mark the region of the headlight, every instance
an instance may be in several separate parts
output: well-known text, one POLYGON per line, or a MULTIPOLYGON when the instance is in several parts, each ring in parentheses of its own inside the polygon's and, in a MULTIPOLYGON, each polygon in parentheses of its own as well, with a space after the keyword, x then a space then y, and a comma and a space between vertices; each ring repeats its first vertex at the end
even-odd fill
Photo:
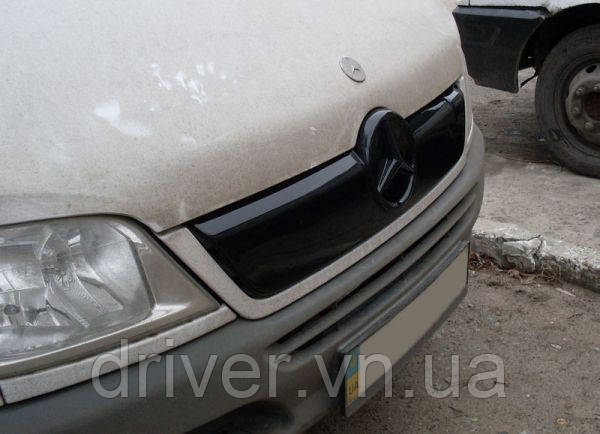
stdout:
POLYGON ((137 338, 187 318, 214 310, 219 304, 204 290, 142 230, 125 220, 114 218, 74 218, 0 228, 0 378, 48 366, 58 362, 79 358, 118 344, 121 338, 137 338))

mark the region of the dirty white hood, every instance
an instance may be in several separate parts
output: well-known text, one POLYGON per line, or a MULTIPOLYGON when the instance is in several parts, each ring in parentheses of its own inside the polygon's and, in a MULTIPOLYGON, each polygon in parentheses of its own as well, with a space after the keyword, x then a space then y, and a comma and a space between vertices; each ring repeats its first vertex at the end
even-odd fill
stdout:
POLYGON ((439 1, 406 0, 350 1, 329 0, 181 1, 0 1, 0 152, 0 224, 83 214, 122 214, 137 219, 160 232, 240 199, 307 170, 353 147, 363 117, 374 107, 386 106, 407 116, 437 96, 461 75, 463 66, 459 40, 452 17, 439 1), (367 81, 358 85, 347 78, 337 65, 341 56, 351 56, 360 62, 367 74, 367 81))

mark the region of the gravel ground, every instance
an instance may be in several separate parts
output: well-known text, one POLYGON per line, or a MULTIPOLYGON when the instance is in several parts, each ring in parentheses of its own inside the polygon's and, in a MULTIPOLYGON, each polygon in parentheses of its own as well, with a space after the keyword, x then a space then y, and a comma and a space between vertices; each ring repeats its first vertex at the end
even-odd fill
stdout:
MULTIPOLYGON (((535 93, 536 79, 521 89, 518 94, 514 94, 476 86, 471 81, 472 89, 473 108, 475 121, 479 126, 484 134, 486 141, 486 149, 488 154, 495 155, 508 159, 536 163, 553 163, 553 158, 549 155, 547 145, 540 136, 535 111, 535 93)), ((533 75, 534 70, 530 69, 520 72, 520 81, 522 82, 533 75)))
MULTIPOLYGON (((404 368, 395 373, 392 399, 380 394, 373 398, 358 412, 350 418, 332 415, 313 428, 312 433, 331 432, 347 433, 372 432, 556 432, 600 432, 600 365, 600 295, 581 288, 545 282, 513 272, 501 272, 488 266, 484 269, 471 272, 470 291, 464 302, 444 325, 404 368), (476 398, 469 393, 467 385, 469 379, 474 373, 493 370, 493 365, 480 365, 478 370, 469 368, 469 360, 485 352, 502 357, 505 370, 504 388, 506 397, 476 398), (451 355, 459 355, 460 397, 439 399, 429 396, 424 387, 424 361, 427 354, 434 356, 433 385, 441 390, 447 388, 451 377, 451 355), (414 398, 405 398, 405 390, 414 390, 414 398)), ((477 385, 481 389, 495 386, 484 382, 477 385)))

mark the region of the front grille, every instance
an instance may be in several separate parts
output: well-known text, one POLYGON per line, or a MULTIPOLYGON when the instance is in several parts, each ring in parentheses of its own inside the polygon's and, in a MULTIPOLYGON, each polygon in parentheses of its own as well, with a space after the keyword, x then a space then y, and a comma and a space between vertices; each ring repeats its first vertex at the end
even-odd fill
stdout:
POLYGON ((372 237, 399 217, 432 190, 457 162, 463 153, 465 138, 465 121, 464 98, 457 86, 453 86, 430 104, 406 120, 416 145, 414 185, 409 196, 398 207, 383 206, 373 187, 372 176, 359 147, 311 171, 244 200, 191 222, 188 227, 222 268, 243 291, 254 298, 265 298, 275 295, 323 268, 372 237))
POLYGON ((349 329, 358 329, 362 327, 361 318, 365 317, 368 323, 376 315, 372 312, 364 317, 361 313, 379 304, 383 308, 388 307, 393 301, 404 297, 406 304, 410 303, 420 292, 411 292, 417 283, 423 283, 422 278, 430 269, 424 264, 439 264, 447 253, 457 247, 464 246, 464 233, 470 230, 478 214, 481 203, 481 193, 482 185, 477 185, 445 217, 430 229, 427 233, 373 274, 364 276, 364 281, 330 305, 281 338, 269 351, 278 354, 296 354, 303 352, 318 353, 320 343, 330 336, 337 333, 346 335, 350 333, 349 329))

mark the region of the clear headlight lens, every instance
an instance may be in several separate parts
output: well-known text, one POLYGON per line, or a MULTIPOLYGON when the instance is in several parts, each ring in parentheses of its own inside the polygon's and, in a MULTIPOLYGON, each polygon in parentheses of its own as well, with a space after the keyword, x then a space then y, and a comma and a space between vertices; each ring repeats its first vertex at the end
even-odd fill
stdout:
POLYGON ((76 218, 14 226, 0 229, 0 376, 45 366, 64 358, 74 358, 119 342, 119 339, 138 337, 180 320, 216 309, 219 305, 210 295, 196 284, 193 279, 164 252, 160 246, 136 226, 124 220, 104 218, 76 218))

